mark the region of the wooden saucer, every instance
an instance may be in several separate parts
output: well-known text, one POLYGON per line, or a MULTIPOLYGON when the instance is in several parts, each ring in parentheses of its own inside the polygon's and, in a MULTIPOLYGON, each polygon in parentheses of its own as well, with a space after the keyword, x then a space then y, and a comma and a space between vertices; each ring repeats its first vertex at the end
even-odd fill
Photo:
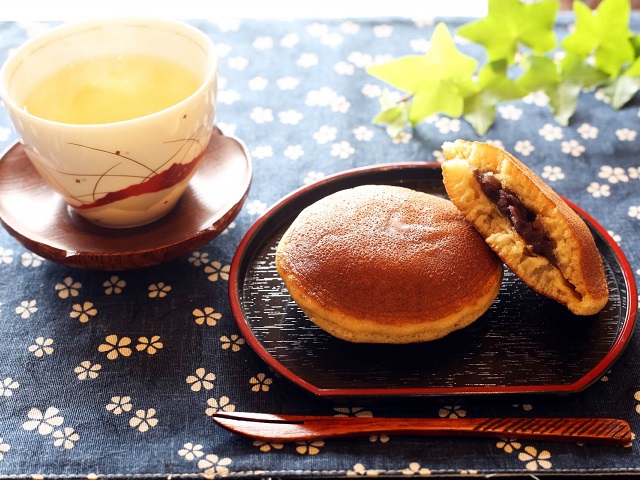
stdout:
POLYGON ((123 270, 151 266, 182 256, 198 248, 220 234, 238 214, 248 194, 252 173, 251 159, 244 144, 236 138, 225 135, 216 127, 210 142, 189 187, 175 208, 165 217, 149 225, 127 229, 112 229, 93 225, 69 209, 63 199, 48 186, 32 165, 20 144, 16 143, 6 151, 0 160, 0 221, 10 234, 31 251, 47 259, 70 266, 101 270, 123 270))

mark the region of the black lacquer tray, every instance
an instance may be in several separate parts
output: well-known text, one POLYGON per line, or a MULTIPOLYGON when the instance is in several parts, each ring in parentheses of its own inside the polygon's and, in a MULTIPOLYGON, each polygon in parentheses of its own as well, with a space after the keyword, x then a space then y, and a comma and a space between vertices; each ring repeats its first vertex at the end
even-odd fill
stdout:
POLYGON ((386 184, 399 185, 446 197, 439 164, 404 163, 366 167, 337 174, 300 189, 278 202, 255 223, 243 238, 232 263, 229 282, 231 306, 240 330, 249 344, 275 371, 312 393, 328 397, 543 393, 572 393, 582 390, 603 376, 622 352, 633 332, 637 310, 637 294, 632 271, 623 253, 606 231, 585 212, 568 202, 583 218, 591 230, 603 258, 610 291, 609 302, 599 314, 587 317, 575 316, 563 306, 532 291, 506 268, 500 294, 490 309, 472 325, 437 341, 406 345, 353 344, 334 338, 311 323, 292 300, 277 272, 274 263, 275 249, 284 231, 303 208, 325 196, 339 190, 365 184, 386 184))

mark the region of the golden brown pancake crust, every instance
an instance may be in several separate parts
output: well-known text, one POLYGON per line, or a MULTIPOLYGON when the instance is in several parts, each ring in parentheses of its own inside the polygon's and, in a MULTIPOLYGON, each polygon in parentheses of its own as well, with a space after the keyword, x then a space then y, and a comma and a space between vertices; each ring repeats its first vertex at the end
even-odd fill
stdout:
POLYGON ((458 140, 442 145, 446 160, 442 167, 445 186, 452 201, 476 228, 510 269, 528 285, 540 293, 563 303, 575 314, 584 315, 595 314, 605 306, 608 300, 608 289, 602 260, 590 230, 578 214, 552 189, 530 169, 509 153, 485 143, 458 140), (529 211, 533 212, 554 246, 551 258, 536 253, 532 247, 515 229, 513 225, 483 191, 477 179, 478 172, 488 174, 500 182, 502 188, 512 192, 529 211))
POLYGON ((488 308, 497 295, 502 277, 503 265, 449 200, 400 187, 377 185, 368 185, 338 192, 323 199, 303 210, 284 235, 277 249, 276 265, 292 297, 315 323, 339 338, 359 342, 402 343, 435 339, 472 322, 488 308))

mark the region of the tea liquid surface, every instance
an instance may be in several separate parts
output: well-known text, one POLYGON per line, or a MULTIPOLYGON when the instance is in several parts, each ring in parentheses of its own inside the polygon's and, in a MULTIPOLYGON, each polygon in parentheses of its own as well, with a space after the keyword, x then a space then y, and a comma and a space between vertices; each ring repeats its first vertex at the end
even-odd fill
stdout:
POLYGON ((187 98, 197 90, 201 83, 191 72, 177 64, 167 60, 149 56, 137 55, 117 55, 92 58, 70 64, 39 83, 27 96, 24 103, 24 110, 41 118, 62 123, 79 124, 99 124, 123 121, 154 113, 174 105, 187 98))

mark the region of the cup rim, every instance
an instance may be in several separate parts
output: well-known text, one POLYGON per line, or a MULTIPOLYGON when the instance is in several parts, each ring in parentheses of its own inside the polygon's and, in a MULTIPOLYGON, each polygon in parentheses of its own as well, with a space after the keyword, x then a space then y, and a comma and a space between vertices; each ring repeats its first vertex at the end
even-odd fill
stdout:
POLYGON ((81 129, 102 128, 144 121, 150 118, 178 108, 200 94, 212 84, 218 74, 219 64, 219 59, 212 39, 201 30, 191 24, 178 20, 148 17, 114 17, 68 22, 57 25, 21 44, 5 61, 0 68, 0 98, 7 106, 34 121, 46 124, 81 129), (27 50, 34 50, 47 44, 54 37, 58 37, 66 31, 70 34, 79 32, 97 26, 106 25, 143 25, 172 28, 180 28, 182 32, 187 32, 200 41, 211 60, 211 64, 206 76, 196 91, 184 99, 177 103, 158 111, 142 116, 115 122, 83 124, 67 123, 47 119, 31 114, 16 103, 9 93, 6 78, 9 68, 20 61, 20 54, 27 50))

